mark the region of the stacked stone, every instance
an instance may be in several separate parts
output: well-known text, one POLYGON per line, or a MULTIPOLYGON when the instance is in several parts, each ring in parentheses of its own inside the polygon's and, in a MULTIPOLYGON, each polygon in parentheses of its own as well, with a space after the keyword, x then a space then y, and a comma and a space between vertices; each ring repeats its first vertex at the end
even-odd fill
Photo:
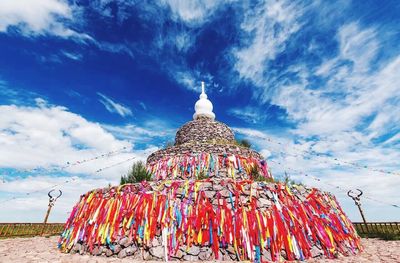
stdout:
POLYGON ((230 143, 223 144, 217 143, 212 143, 196 144, 186 143, 182 145, 177 145, 163 149, 161 149, 149 155, 147 162, 149 165, 162 159, 180 156, 202 154, 200 153, 220 154, 229 156, 232 155, 237 155, 243 157, 251 157, 256 158, 262 160, 262 156, 257 152, 251 149, 230 143))
MULTIPOLYGON (((177 132, 174 146, 159 150, 151 154, 147 160, 147 164, 149 171, 154 173, 154 167, 161 167, 166 170, 170 168, 165 166, 165 162, 170 162, 179 159, 197 158, 203 154, 213 155, 215 160, 219 156, 223 156, 227 159, 246 159, 251 161, 253 166, 258 166, 262 171, 266 163, 260 154, 252 149, 241 146, 236 143, 234 133, 227 125, 209 118, 200 116, 196 119, 185 124, 177 132)), ((202 170, 211 177, 222 178, 247 179, 251 179, 250 170, 246 171, 236 164, 236 171, 229 171, 229 165, 222 165, 218 172, 202 170)), ((169 179, 197 179, 200 172, 198 168, 196 171, 191 170, 189 174, 176 176, 171 173, 169 179)), ((271 173, 266 171, 261 175, 267 178, 272 177, 271 173)), ((168 178, 155 176, 154 180, 168 179, 168 178)), ((181 164, 173 164, 178 166, 181 164)))
POLYGON ((181 145, 187 143, 194 143, 198 144, 205 143, 214 143, 223 141, 231 143, 235 140, 234 135, 231 129, 225 124, 211 119, 206 117, 198 117, 198 118, 183 125, 177 132, 175 139, 175 145, 181 145))
POLYGON ((267 183, 272 176, 261 155, 255 151, 236 144, 232 130, 224 124, 198 115, 195 120, 184 125, 177 133, 174 146, 157 151, 148 157, 147 164, 149 171, 165 171, 161 181, 154 175, 153 181, 95 190, 83 195, 72 211, 59 242, 60 249, 64 252, 120 257, 131 257, 139 260, 188 260, 192 261, 207 260, 248 260, 257 261, 304 260, 308 258, 323 257, 333 258, 339 255, 356 254, 360 249, 359 239, 351 223, 345 215, 334 197, 317 189, 308 189, 302 186, 289 187, 278 183, 267 183), (218 156, 210 159, 221 162, 217 172, 212 172, 209 164, 199 159, 204 156, 218 156), (198 160, 189 166, 182 165, 174 160, 183 160, 187 165, 186 158, 198 160), (263 175, 254 179, 252 167, 257 168, 263 175), (198 176, 204 171, 210 175, 205 179, 198 176), (183 170, 182 175, 176 177, 177 169, 183 170))
MULTIPOLYGON (((333 196, 314 189, 308 189, 302 186, 293 186, 290 190, 281 184, 248 181, 236 182, 232 180, 224 180, 188 181, 169 183, 151 183, 134 184, 95 190, 84 195, 73 211, 60 240, 60 247, 65 252, 123 258, 128 256, 138 260, 165 260, 166 255, 169 260, 201 261, 206 260, 249 260, 262 261, 315 258, 326 256, 332 258, 340 254, 347 255, 356 253, 360 248, 359 240, 351 223, 346 217, 333 196), (274 253, 265 240, 263 244, 259 245, 259 255, 254 251, 247 253, 243 246, 235 248, 235 244, 226 240, 226 236, 218 236, 218 246, 216 250, 209 240, 202 242, 190 232, 182 235, 182 242, 176 240, 177 247, 167 251, 166 244, 173 244, 164 240, 162 234, 165 229, 169 229, 169 235, 173 235, 172 229, 176 229, 179 223, 177 219, 171 221, 169 227, 162 222, 161 216, 153 206, 148 216, 152 215, 157 221, 153 238, 146 237, 146 233, 134 236, 130 231, 133 226, 126 223, 126 211, 121 210, 115 214, 114 220, 104 221, 98 220, 101 215, 108 212, 100 206, 95 205, 96 198, 109 203, 118 202, 117 207, 121 206, 125 201, 133 196, 140 195, 139 200, 145 200, 145 194, 152 196, 149 202, 165 195, 176 195, 166 200, 168 205, 189 203, 194 207, 205 200, 212 204, 212 211, 207 212, 217 214, 223 204, 226 204, 227 217, 238 217, 235 211, 242 210, 250 216, 255 210, 262 214, 268 214, 285 206, 289 209, 293 206, 311 206, 316 197, 318 201, 317 205, 327 208, 324 215, 311 208, 309 215, 316 218, 303 223, 301 218, 294 218, 285 222, 285 227, 292 235, 292 239, 299 238, 303 235, 308 236, 308 244, 304 247, 299 247, 301 253, 296 255, 284 246, 274 253), (113 222, 116 230, 107 237, 104 242, 94 242, 102 239, 102 233, 96 232, 93 227, 113 229, 113 222), (187 193, 188 185, 197 185, 195 196, 187 193), (334 236, 333 242, 325 241, 322 237, 329 234, 334 236), (325 216, 328 220, 316 224, 318 216, 325 216), (296 234, 292 231, 297 226, 301 226, 301 234, 296 234), (92 202, 95 210, 90 213, 86 213, 92 202), (186 241, 191 238, 196 240, 188 246, 186 241), (335 220, 340 220, 339 228, 334 224, 335 220), (326 230, 319 235, 311 234, 326 230)), ((267 230, 256 226, 261 234, 267 230)), ((241 236, 236 242, 241 242, 246 236, 241 236)), ((276 242, 271 235, 269 242, 276 242)), ((139 224, 142 228, 152 227, 139 224)), ((243 228, 244 233, 251 228, 243 228)), ((181 224, 186 220, 182 218, 181 224)), ((113 209, 111 204, 108 209, 113 209)), ((282 209, 281 215, 285 214, 282 209)))
POLYGON ((234 133, 226 124, 204 117, 200 117, 195 120, 189 122, 182 126, 177 132, 175 139, 175 144, 174 146, 159 150, 149 155, 147 162, 149 164, 165 158, 169 158, 177 156, 198 154, 201 153, 236 155, 243 157, 253 157, 258 159, 262 159, 262 156, 257 152, 251 149, 241 146, 236 143, 234 133))

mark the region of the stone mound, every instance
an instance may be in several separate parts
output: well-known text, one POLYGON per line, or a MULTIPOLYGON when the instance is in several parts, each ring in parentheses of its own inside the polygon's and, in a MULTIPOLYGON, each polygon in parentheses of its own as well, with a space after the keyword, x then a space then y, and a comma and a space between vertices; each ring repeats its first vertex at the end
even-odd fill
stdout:
POLYGON ((235 141, 234 134, 230 128, 225 124, 211 119, 206 117, 198 117, 198 118, 189 122, 185 124, 177 131, 175 139, 175 144, 180 145, 186 143, 206 143, 225 142, 232 143, 235 141))
POLYGON ((139 260, 188 260, 192 261, 209 260, 250 260, 254 261, 301 260, 318 257, 334 258, 340 255, 354 254, 361 250, 360 241, 351 223, 343 212, 334 196, 314 188, 310 189, 300 186, 289 187, 285 185, 248 180, 235 181, 231 179, 209 179, 205 180, 185 180, 165 181, 125 185, 117 187, 95 190, 83 195, 72 211, 59 241, 59 247, 64 252, 110 256, 122 258, 128 256, 139 260))
POLYGON ((300 186, 287 186, 273 181, 272 173, 260 154, 253 150, 237 145, 232 130, 224 124, 214 120, 213 106, 203 91, 196 105, 195 120, 188 122, 177 131, 175 146, 157 151, 147 158, 147 171, 152 174, 152 181, 109 188, 94 190, 82 196, 73 209, 59 241, 59 248, 64 252, 122 257, 144 260, 250 260, 258 262, 264 261, 301 260, 317 257, 335 258, 339 255, 354 254, 361 250, 359 238, 352 225, 340 207, 334 196, 314 188, 310 189, 300 186))

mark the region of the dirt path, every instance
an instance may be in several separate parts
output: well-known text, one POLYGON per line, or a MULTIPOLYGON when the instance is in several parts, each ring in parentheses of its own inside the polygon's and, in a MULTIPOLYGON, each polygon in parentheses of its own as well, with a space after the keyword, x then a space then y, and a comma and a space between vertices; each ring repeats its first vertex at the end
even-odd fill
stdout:
MULTIPOLYGON (((21 238, 0 240, 0 262, 3 263, 19 262, 24 263, 32 262, 73 263, 107 263, 111 262, 120 263, 132 262, 132 259, 127 258, 123 259, 90 256, 86 255, 77 255, 63 254, 58 251, 56 247, 58 237, 43 238, 45 237, 35 237, 33 238, 21 238)), ((339 262, 350 262, 354 263, 363 262, 400 262, 400 241, 383 241, 375 239, 363 239, 364 252, 357 256, 347 257, 340 258, 336 260, 312 260, 306 261, 315 263, 324 262, 334 263, 339 262)))

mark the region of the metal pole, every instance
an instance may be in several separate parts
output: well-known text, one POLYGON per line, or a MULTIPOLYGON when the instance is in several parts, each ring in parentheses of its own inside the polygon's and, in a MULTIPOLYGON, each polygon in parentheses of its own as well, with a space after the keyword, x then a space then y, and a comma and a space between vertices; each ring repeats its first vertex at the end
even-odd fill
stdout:
POLYGON ((352 191, 353 190, 348 191, 347 195, 354 200, 355 204, 358 208, 361 215, 363 221, 366 227, 367 231, 368 232, 369 232, 368 225, 361 206, 361 203, 360 196, 364 193, 359 189, 356 190, 359 192, 358 194, 352 191))
POLYGON ((45 218, 44 219, 44 224, 46 224, 52 207, 53 206, 49 204, 51 203, 49 203, 45 218))
POLYGON ((360 203, 357 205, 362 218, 364 223, 367 224, 363 211, 361 207, 361 204, 360 203))
POLYGON ((48 192, 49 200, 48 208, 44 219, 44 224, 46 224, 50 213, 52 208, 54 205, 57 199, 62 195, 62 191, 60 189, 59 191, 59 195, 56 197, 51 195, 52 192, 54 192, 54 189, 52 189, 52 190, 48 192))

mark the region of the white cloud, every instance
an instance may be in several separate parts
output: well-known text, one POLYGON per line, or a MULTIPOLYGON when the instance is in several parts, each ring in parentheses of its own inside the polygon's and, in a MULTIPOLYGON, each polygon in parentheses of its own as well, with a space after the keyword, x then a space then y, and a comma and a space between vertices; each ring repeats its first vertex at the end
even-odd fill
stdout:
POLYGON ((222 5, 227 4, 227 1, 213 0, 191 1, 167 0, 161 0, 160 3, 169 7, 173 15, 172 18, 175 20, 179 20, 184 22, 189 25, 198 26, 207 22, 208 18, 214 14, 222 5))
POLYGON ((151 142, 155 138, 170 138, 175 135, 175 129, 172 129, 164 124, 159 122, 155 125, 145 123, 140 126, 133 124, 129 124, 121 126, 109 125, 102 125, 103 128, 118 138, 131 141, 135 141, 140 140, 141 143, 147 143, 151 142))
POLYGON ((267 116, 258 107, 248 106, 244 106, 246 107, 238 108, 232 108, 228 110, 228 114, 232 115, 249 123, 254 123, 252 124, 258 123, 265 120, 267 116))
POLYGON ((68 58, 74 60, 81 60, 83 56, 81 54, 69 52, 67 51, 62 51, 62 54, 68 58))
POLYGON ((132 116, 133 115, 131 109, 128 107, 118 103, 114 101, 110 98, 103 94, 98 92, 98 97, 99 95, 102 99, 99 100, 106 108, 109 112, 114 113, 116 113, 123 117, 130 116, 132 116))
POLYGON ((185 70, 181 68, 174 68, 170 68, 168 72, 169 75, 177 82, 181 84, 184 88, 197 92, 201 91, 201 81, 204 81, 206 86, 206 91, 207 93, 211 93, 211 91, 214 87, 218 87, 217 83, 214 82, 214 78, 211 74, 207 73, 203 73, 197 70, 185 70), (173 72, 173 69, 177 70, 173 72))
POLYGON ((267 72, 268 68, 266 65, 268 61, 275 59, 277 55, 284 50, 287 41, 293 33, 297 32, 301 26, 299 20, 304 11, 303 8, 290 1, 280 1, 273 0, 260 3, 254 8, 248 8, 244 15, 243 21, 241 25, 241 29, 244 35, 251 36, 242 38, 244 47, 233 49, 233 55, 235 59, 234 67, 239 73, 242 78, 250 80, 259 86, 264 80, 264 72, 267 72))
MULTIPOLYGON (((119 140, 115 139, 113 135, 104 130, 99 124, 90 122, 78 115, 70 112, 65 107, 47 105, 43 99, 37 99, 38 106, 32 107, 9 105, 4 105, 0 106, 0 111, 1 115, 0 122, 0 161, 1 167, 22 168, 32 168, 40 166, 64 165, 67 161, 84 159, 92 157, 96 154, 102 153, 127 147, 128 149, 132 148, 132 144, 126 141, 119 140)), ((84 172, 79 170, 76 172, 84 172)))
POLYGON ((353 162, 361 164, 365 163, 371 167, 386 170, 400 170, 397 161, 400 157, 400 153, 396 150, 377 148, 358 147, 361 134, 350 135, 345 133, 334 136, 328 141, 300 141, 295 143, 292 138, 269 133, 266 131, 254 129, 234 127, 235 132, 242 134, 260 149, 260 153, 264 155, 275 177, 283 176, 286 171, 293 180, 334 193, 338 198, 343 208, 353 221, 361 221, 358 211, 353 202, 346 194, 346 190, 359 188, 363 190, 362 204, 368 220, 373 221, 397 220, 400 215, 400 209, 364 198, 368 197, 376 199, 389 204, 399 204, 400 194, 397 188, 400 182, 400 176, 380 173, 365 169, 346 165, 341 161, 353 162), (331 153, 330 157, 310 153, 314 151, 321 153, 331 153), (358 151, 349 151, 349 147, 354 147, 358 151), (305 177, 305 173, 312 175, 305 177), (312 178, 320 178, 319 181, 312 178), (334 158, 340 159, 336 162, 334 158), (342 188, 337 190, 336 186, 342 188))
MULTIPOLYGON (((0 105, 0 165, 1 177, 6 182, 0 182, 0 207, 8 213, 0 213, 0 221, 23 221, 39 222, 43 219, 48 200, 46 193, 56 184, 64 193, 53 209, 50 221, 65 222, 68 213, 80 195, 94 188, 105 187, 110 183, 114 185, 119 183, 120 176, 127 173, 132 163, 136 160, 145 160, 150 153, 158 149, 154 145, 142 150, 132 150, 133 144, 132 140, 118 139, 99 124, 85 119, 80 115, 70 112, 65 107, 50 105, 43 99, 37 97, 35 106, 0 105), (116 154, 71 166, 63 170, 59 169, 69 163, 91 159, 96 156, 115 150, 122 150, 116 154), (1 202, 12 197, 19 197, 4 203, 1 202), (34 172, 31 169, 40 167, 44 169, 34 172), (107 168, 101 171, 97 172, 100 168, 107 168), (35 192, 27 196, 27 192, 35 192), (113 166, 118 163, 122 164, 113 166)), ((141 143, 140 137, 133 138, 141 143)), ((135 132, 141 129, 137 126, 135 132)))
POLYGON ((354 62, 355 69, 354 70, 358 72, 363 72, 368 71, 371 60, 375 57, 379 47, 379 43, 376 38, 377 31, 373 28, 369 28, 363 29, 355 22, 351 22, 353 23, 347 24, 340 28, 338 35, 340 46, 340 54, 343 59, 347 59, 354 62))
POLYGON ((72 7, 68 5, 68 3, 62 0, 37 0, 33 1, 27 0, 20 0, 16 1, 12 0, 2 0, 0 3, 0 32, 6 32, 13 28, 17 28, 23 35, 30 36, 50 34, 66 38, 70 37, 75 39, 86 40, 91 39, 88 35, 79 33, 66 26, 67 21, 74 21, 74 13, 72 7))
POLYGON ((147 110, 147 107, 145 103, 143 102, 139 102, 139 104, 142 108, 143 110, 147 110))
POLYGON ((328 80, 324 86, 317 90, 308 88, 309 83, 304 83, 285 86, 278 86, 270 102, 274 104, 285 108, 290 118, 300 123, 296 132, 304 136, 319 135, 328 135, 334 132, 354 131, 368 117, 377 114, 369 128, 369 132, 381 135, 385 123, 396 123, 400 114, 399 108, 400 88, 400 56, 393 58, 374 72, 370 72, 370 64, 375 56, 378 44, 371 29, 357 31, 358 26, 352 24, 343 26, 339 31, 338 38, 341 47, 339 55, 334 59, 322 64, 317 73, 325 72, 328 80), (361 44, 369 48, 365 49, 360 47, 361 44), (345 63, 350 62, 352 67, 345 63))
POLYGON ((115 185, 120 178, 116 176, 112 179, 105 179, 100 177, 94 178, 66 177, 41 176, 29 177, 0 185, 0 209, 9 212, 0 214, 0 222, 43 222, 44 217, 47 210, 48 200, 47 192, 54 188, 58 192, 58 188, 63 192, 62 196, 57 200, 52 210, 49 218, 49 222, 65 222, 67 219, 71 210, 81 195, 93 189, 107 187, 109 183, 115 185), (16 199, 5 202, 2 201, 11 197, 19 197, 16 199), (31 194, 25 195, 29 192, 35 192, 31 194), (39 189, 42 190, 35 193, 39 189))

